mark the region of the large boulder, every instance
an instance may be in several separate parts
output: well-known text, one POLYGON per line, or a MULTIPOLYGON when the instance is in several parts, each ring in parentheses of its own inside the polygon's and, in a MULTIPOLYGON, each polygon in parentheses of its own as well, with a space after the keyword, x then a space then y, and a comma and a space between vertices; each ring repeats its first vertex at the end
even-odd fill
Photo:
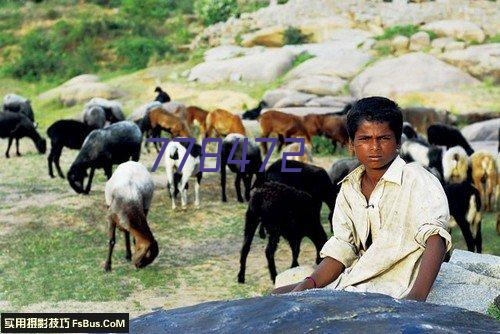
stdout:
POLYGON ((333 34, 339 29, 351 28, 352 24, 350 20, 344 17, 330 14, 330 16, 325 18, 314 18, 306 20, 302 20, 298 25, 300 29, 305 35, 309 35, 312 42, 322 42, 330 39, 333 34))
POLYGON ((216 108, 221 108, 229 111, 233 113, 238 113, 248 109, 248 106, 254 106, 259 102, 257 101, 245 93, 228 90, 204 90, 189 98, 189 105, 193 105, 198 106, 206 110, 212 110, 216 108))
POLYGON ((242 47, 233 45, 225 45, 207 50, 204 54, 204 61, 211 61, 222 60, 248 55, 264 52, 266 48, 259 46, 247 48, 242 47))
POLYGON ((262 100, 270 107, 271 107, 275 106, 277 102, 288 96, 293 95, 298 93, 297 91, 289 89, 282 88, 278 88, 276 89, 270 90, 265 92, 263 97, 262 100))
POLYGON ((59 86, 43 93, 39 95, 39 100, 46 101, 56 100, 63 105, 69 107, 79 103, 83 103, 94 97, 98 97, 110 100, 117 99, 125 96, 126 94, 118 88, 106 83, 99 82, 99 77, 92 75, 82 75, 71 79, 59 86))
POLYGON ((365 42, 373 36, 373 33, 365 30, 357 29, 339 29, 334 31, 333 31, 328 40, 334 41, 340 43, 353 46, 353 48, 356 48, 365 42))
POLYGON ((362 70, 363 66, 371 60, 371 56, 363 52, 356 50, 341 49, 333 52, 327 57, 316 57, 308 60, 298 66, 286 74, 286 79, 296 78, 300 78, 313 75, 318 75, 337 76, 346 79, 352 78, 353 77, 362 70))
POLYGON ((247 81, 253 81, 272 82, 291 67, 293 62, 294 57, 292 53, 285 50, 278 49, 230 59, 226 60, 208 61, 197 65, 191 69, 188 78, 189 81, 196 81, 204 83, 211 83, 227 81, 236 78, 247 81))
POLYGON ((350 96, 324 96, 320 97, 314 98, 308 101, 305 105, 307 107, 332 107, 341 110, 349 103, 353 103, 354 101, 352 97, 350 96))
POLYGON ((500 43, 493 43, 491 44, 472 46, 466 49, 446 52, 442 54, 439 58, 444 61, 460 68, 468 72, 474 76, 482 79, 491 75, 496 82, 500 82, 500 43))
MULTIPOLYGON (((331 107, 275 107, 271 110, 275 110, 294 115, 299 116, 304 116, 308 114, 324 114, 338 112, 342 110, 337 108, 331 107)), ((265 113, 272 108, 267 108, 269 109, 263 109, 261 113, 265 113)))
POLYGON ((485 39, 485 35, 482 29, 477 25, 469 21, 463 20, 441 20, 426 24, 420 28, 424 30, 432 31, 440 37, 451 37, 456 39, 460 39, 464 40, 468 42, 477 42, 482 43, 485 39))
POLYGON ((350 86, 350 92, 357 98, 376 95, 390 96, 409 92, 446 91, 456 89, 464 85, 478 84, 479 81, 461 70, 451 65, 445 63, 430 55, 422 53, 412 53, 396 58, 382 60, 369 67, 352 80, 350 86))
POLYGON ((479 254, 455 249, 449 263, 443 263, 427 301, 433 303, 460 307, 477 312, 485 313, 494 300, 500 293, 500 257, 486 254, 479 254))
MULTIPOLYGON (((439 273, 427 301, 431 303, 460 307, 477 312, 486 313, 488 306, 493 302, 494 298, 500 294, 500 257, 486 254, 478 254, 466 251, 458 250, 454 250, 449 263, 443 263, 439 273)), ((307 266, 300 266, 295 268, 289 269, 279 274, 276 279, 275 288, 299 282, 314 271, 314 268, 307 266)))
POLYGON ((461 131, 465 138, 469 141, 498 141, 499 132, 500 126, 500 112, 498 118, 480 122, 473 123, 461 129, 461 131))
POLYGON ((315 96, 317 95, 298 92, 290 94, 289 94, 285 96, 281 99, 276 102, 272 107, 274 108, 295 107, 299 107, 303 106, 311 99, 317 97, 315 96))
POLYGON ((171 310, 161 310, 133 319, 130 324, 130 331, 136 333, 194 332, 241 333, 304 333, 308 332, 327 333, 415 333, 438 332, 444 333, 489 332, 498 332, 500 328, 499 322, 485 315, 458 308, 404 300, 397 300, 380 294, 354 293, 321 289, 278 296, 271 296, 225 301, 210 302, 171 310))
POLYGON ((286 87, 292 89, 302 92, 311 94, 322 95, 336 95, 342 91, 346 83, 346 81, 335 76, 316 75, 309 76, 292 80, 286 84, 286 87))
POLYGON ((353 50, 357 49, 357 44, 349 41, 327 41, 329 42, 317 43, 312 43, 293 45, 286 45, 282 48, 291 52, 295 55, 298 55, 305 52, 317 57, 334 57, 339 55, 339 50, 353 50))
POLYGON ((242 36, 242 45, 245 47, 250 47, 258 45, 269 47, 279 47, 283 46, 284 42, 284 33, 286 28, 283 26, 274 26, 259 30, 255 32, 249 33, 242 36))

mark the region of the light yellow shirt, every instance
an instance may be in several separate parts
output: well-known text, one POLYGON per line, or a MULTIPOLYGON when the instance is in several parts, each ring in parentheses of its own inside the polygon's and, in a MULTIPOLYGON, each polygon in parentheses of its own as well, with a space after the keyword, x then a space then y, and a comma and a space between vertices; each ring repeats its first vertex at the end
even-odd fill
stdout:
POLYGON ((342 180, 341 190, 338 195, 332 220, 334 234, 325 244, 321 251, 321 257, 329 256, 343 263, 346 269, 328 288, 362 292, 373 292, 386 294, 396 298, 403 298, 409 293, 415 281, 427 239, 431 235, 438 234, 445 239, 447 251, 451 249, 451 237, 446 228, 450 219, 447 198, 439 181, 430 173, 416 163, 407 164, 398 156, 393 162, 374 188, 368 203, 361 191, 361 178, 365 169, 362 164, 342 180), (372 242, 368 249, 366 244, 370 229, 372 233, 372 242))

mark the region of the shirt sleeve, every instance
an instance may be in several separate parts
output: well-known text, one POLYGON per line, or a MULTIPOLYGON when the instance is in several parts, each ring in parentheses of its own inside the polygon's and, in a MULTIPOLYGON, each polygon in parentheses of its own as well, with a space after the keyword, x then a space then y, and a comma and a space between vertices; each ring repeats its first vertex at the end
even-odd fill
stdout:
POLYGON ((452 246, 451 237, 448 225, 450 218, 448 202, 443 188, 437 179, 431 174, 424 169, 421 176, 415 182, 415 187, 412 192, 416 196, 412 201, 415 205, 414 209, 418 211, 414 212, 416 222, 414 239, 420 247, 425 249, 427 240, 430 236, 438 234, 445 240, 446 250, 449 251, 452 246))
POLYGON ((345 198, 342 188, 337 198, 332 219, 333 232, 334 234, 324 245, 320 252, 320 256, 323 258, 328 256, 340 261, 346 268, 351 266, 354 260, 358 258, 358 247, 356 247, 353 232, 353 228, 352 211, 345 198))

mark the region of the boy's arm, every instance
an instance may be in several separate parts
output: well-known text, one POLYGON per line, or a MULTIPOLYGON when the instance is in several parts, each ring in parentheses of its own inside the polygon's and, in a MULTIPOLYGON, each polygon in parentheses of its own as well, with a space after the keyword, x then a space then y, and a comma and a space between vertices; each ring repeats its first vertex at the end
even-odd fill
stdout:
MULTIPOLYGON (((322 261, 318 266, 311 276, 317 284, 317 288, 323 287, 329 284, 335 280, 342 273, 345 268, 343 264, 339 261, 331 257, 327 256, 322 261)), ((309 279, 305 279, 298 283, 285 286, 273 290, 272 294, 280 294, 287 293, 292 291, 294 292, 301 291, 314 288, 314 283, 309 279)))
POLYGON ((429 293, 438 273, 446 251, 445 243, 439 234, 429 236, 426 242, 426 248, 423 254, 418 274, 415 282, 411 290, 405 298, 420 301, 425 301, 429 293))

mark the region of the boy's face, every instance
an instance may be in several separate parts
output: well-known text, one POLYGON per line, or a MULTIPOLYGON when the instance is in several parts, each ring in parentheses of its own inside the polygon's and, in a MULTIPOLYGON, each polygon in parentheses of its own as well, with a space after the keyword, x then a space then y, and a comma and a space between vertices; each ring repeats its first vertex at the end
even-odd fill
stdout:
POLYGON ((387 169, 396 156, 398 146, 394 132, 390 128, 388 122, 375 122, 363 121, 359 126, 355 134, 352 144, 356 156, 366 169, 376 170, 387 169))

